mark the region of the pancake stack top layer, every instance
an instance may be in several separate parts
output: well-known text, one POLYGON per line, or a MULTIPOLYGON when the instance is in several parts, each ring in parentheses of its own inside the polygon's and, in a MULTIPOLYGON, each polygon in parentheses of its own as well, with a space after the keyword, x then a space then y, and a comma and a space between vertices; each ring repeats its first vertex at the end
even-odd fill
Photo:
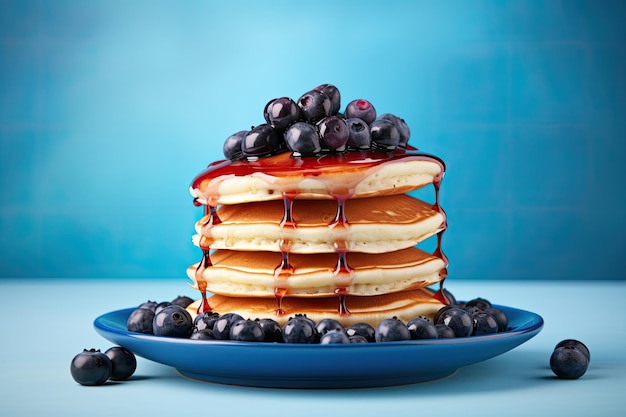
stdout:
MULTIPOLYGON (((445 280, 447 260, 441 249, 441 236, 446 227, 445 214, 439 205, 439 186, 445 170, 445 164, 436 157, 395 145, 381 149, 373 142, 373 147, 351 151, 323 150, 307 156, 279 143, 268 155, 241 157, 215 162, 195 178, 190 188, 195 204, 205 206, 204 214, 197 224, 193 241, 203 252, 202 260, 188 268, 188 275, 203 297, 193 305, 199 311, 236 312, 247 318, 271 317, 282 323, 295 314, 305 314, 312 318, 332 317, 346 324, 357 322, 376 322, 385 317, 412 318, 418 315, 430 317, 442 306, 440 299, 423 288, 445 280), (433 183, 435 194, 434 203, 425 203, 406 193, 433 183), (432 255, 415 247, 419 242, 436 235, 438 247, 432 255)), ((241 147, 245 153, 245 135, 241 147)))

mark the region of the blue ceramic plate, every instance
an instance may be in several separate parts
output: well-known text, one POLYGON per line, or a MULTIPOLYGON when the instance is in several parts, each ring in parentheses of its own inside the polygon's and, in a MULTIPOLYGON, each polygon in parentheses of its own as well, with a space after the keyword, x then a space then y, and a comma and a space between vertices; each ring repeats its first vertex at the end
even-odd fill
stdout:
POLYGON ((94 322, 96 331, 115 344, 125 347, 141 357, 176 368, 182 375, 201 380, 219 383, 263 387, 290 388, 342 388, 375 387, 407 384, 437 379, 451 375, 459 368, 486 360, 506 352, 529 340, 539 332, 543 325, 543 319, 538 315, 527 311, 496 305, 508 315, 510 330, 496 334, 463 338, 360 344, 312 345, 219 341, 202 341, 161 337, 126 331, 126 320, 134 308, 115 311, 99 316, 94 322))

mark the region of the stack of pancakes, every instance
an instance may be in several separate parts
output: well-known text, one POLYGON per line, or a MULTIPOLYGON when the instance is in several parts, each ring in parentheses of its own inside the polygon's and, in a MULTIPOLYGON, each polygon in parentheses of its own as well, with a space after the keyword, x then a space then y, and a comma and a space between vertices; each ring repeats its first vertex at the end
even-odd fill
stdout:
POLYGON ((204 215, 196 224, 194 243, 203 250, 202 260, 188 268, 188 275, 203 297, 190 307, 198 311, 234 312, 251 319, 269 317, 282 324, 297 314, 305 314, 312 319, 334 318, 346 325, 358 322, 375 323, 394 316, 407 321, 417 316, 432 317, 442 304, 426 287, 442 281, 446 274, 447 261, 440 249, 441 234, 446 228, 445 214, 439 206, 438 189, 445 167, 440 159, 417 152, 399 150, 389 153, 367 151, 320 157, 299 157, 284 153, 256 160, 222 161, 212 164, 193 181, 191 191, 196 203, 205 207, 204 215), (434 203, 426 203, 406 193, 433 183, 436 195, 434 203), (438 237, 437 251, 431 254, 416 248, 418 243, 434 235, 438 237))

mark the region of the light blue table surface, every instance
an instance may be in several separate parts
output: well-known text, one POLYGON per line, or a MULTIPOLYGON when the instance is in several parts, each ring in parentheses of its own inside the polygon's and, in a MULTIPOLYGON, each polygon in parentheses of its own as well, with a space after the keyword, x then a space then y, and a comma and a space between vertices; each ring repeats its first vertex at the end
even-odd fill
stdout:
POLYGON ((195 296, 184 280, 33 280, 0 280, 0 292, 5 303, 0 324, 0 372, 2 379, 0 394, 0 414, 4 416, 113 416, 117 415, 258 416, 297 416, 301 415, 356 416, 384 415, 403 416, 443 415, 518 416, 564 415, 573 416, 616 416, 626 414, 626 368, 624 316, 621 304, 626 296, 626 282, 551 282, 511 281, 507 282, 477 281, 450 282, 448 287, 460 300, 482 296, 498 304, 524 309, 540 314, 545 320, 545 327, 535 338, 515 349, 491 360, 463 368, 450 377, 431 382, 389 388, 336 390, 280 390, 221 385, 184 379, 172 368, 139 358, 136 374, 129 380, 98 387, 84 387, 74 382, 69 371, 70 360, 84 348, 108 349, 112 344, 95 333, 92 321, 102 313, 134 306, 148 299, 169 300, 180 294, 195 296), (579 380, 557 380, 551 372, 548 363, 554 345, 565 338, 576 338, 586 343, 591 352, 591 364, 586 374, 579 380))

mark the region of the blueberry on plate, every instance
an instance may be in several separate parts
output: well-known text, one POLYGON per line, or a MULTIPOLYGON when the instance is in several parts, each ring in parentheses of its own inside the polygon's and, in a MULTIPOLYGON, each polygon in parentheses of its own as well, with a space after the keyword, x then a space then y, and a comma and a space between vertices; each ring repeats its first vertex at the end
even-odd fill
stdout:
POLYGON ((136 369, 137 363, 135 355, 128 349, 118 346, 114 346, 105 351, 105 355, 111 360, 112 368, 110 379, 115 380, 126 380, 132 376, 136 369))
POLYGON ((322 344, 348 344, 352 342, 344 330, 329 330, 321 336, 319 343, 322 344))
POLYGON ((360 335, 352 335, 354 336, 349 336, 350 343, 371 343, 366 338, 360 335))
POLYGON ((375 338, 376 342, 384 342, 395 341, 410 340, 411 336, 409 331, 406 325, 400 320, 394 317, 395 318, 385 319, 380 322, 376 328, 375 338))
POLYGON ((242 316, 236 313, 225 313, 216 320, 213 325, 213 335, 216 339, 221 340, 228 340, 230 337, 230 330, 233 325, 238 321, 243 320, 242 316))
POLYGON ((586 354, 580 349, 571 345, 558 347, 554 350, 550 358, 550 365, 551 369, 558 378, 565 379, 577 379, 586 373, 589 364, 589 360, 586 354))
POLYGON ((257 319, 260 325, 264 332, 264 341, 269 342, 274 342, 279 343, 283 342, 282 329, 279 323, 274 320, 270 318, 263 318, 261 319, 257 319))
POLYGON ((194 330, 189 338, 191 340, 215 340, 215 338, 212 330, 208 328, 205 328, 201 330, 194 329, 194 330))
POLYGON ((109 357, 97 349, 85 349, 73 358, 70 365, 70 371, 72 376, 75 381, 82 385, 89 386, 95 386, 104 384, 110 378, 112 371, 112 363, 109 357))
POLYGON ((494 317, 494 318, 498 323, 498 332, 502 332, 507 330, 508 326, 508 318, 505 313, 501 310, 495 307, 490 307, 483 310, 485 313, 489 314, 494 317))
POLYGON ((154 311, 156 307, 158 304, 158 302, 149 300, 145 302, 136 307, 139 308, 145 308, 154 311))
POLYGON ((444 324, 450 327, 454 332, 456 337, 466 337, 472 335, 474 328, 474 324, 470 315, 464 309, 457 307, 452 307, 439 314, 435 324, 444 324))
POLYGON ((315 325, 309 318, 297 315, 289 319, 287 323, 283 326, 283 339, 285 343, 308 344, 317 342, 317 333, 315 329, 315 325))
POLYGON ((345 332, 345 328, 341 323, 334 319, 330 318, 325 318, 317 322, 315 326, 316 331, 322 336, 326 333, 330 331, 341 331, 345 332))
POLYGON ((488 314, 483 311, 480 311, 472 316, 474 324, 472 335, 482 335, 496 333, 498 332, 499 325, 496 319, 492 315, 488 314))
POLYGON ((465 303, 465 307, 476 307, 482 310, 486 309, 487 308, 492 307, 492 305, 490 301, 483 298, 478 297, 470 300, 465 303))
POLYGON ((232 324, 230 328, 229 335, 229 339, 235 341, 260 342, 264 341, 265 335, 263 329, 257 321, 253 321, 249 319, 245 320, 242 319, 232 324))
POLYGON ((439 324, 435 324, 438 334, 438 338, 455 338, 456 336, 454 330, 447 325, 441 323, 439 324))
POLYGON ((407 327, 413 340, 424 339, 433 339, 438 338, 438 334, 437 329, 434 324, 427 319, 422 317, 417 317, 407 322, 407 327))
POLYGON ((206 329, 212 330, 215 322, 221 316, 216 312, 204 312, 206 313, 201 313, 197 315, 194 319, 193 325, 194 327, 194 331, 202 331, 206 329))
POLYGON ((193 320, 189 312, 181 306, 173 304, 165 307, 155 314, 153 321, 153 334, 159 336, 182 338, 189 338, 193 329, 193 320))
MULTIPOLYGON (((140 307, 133 310, 129 316, 127 320, 127 324, 126 326, 128 331, 147 334, 153 334, 153 321, 155 314, 154 309, 140 307)), ((155 305, 156 308, 156 302, 155 305)))
POLYGON ((351 325, 345 330, 350 337, 355 336, 361 336, 365 338, 369 342, 375 342, 375 328, 367 323, 355 323, 351 325))
POLYGON ((195 300, 190 297, 180 295, 171 301, 172 304, 176 304, 181 306, 182 307, 186 308, 195 300))

